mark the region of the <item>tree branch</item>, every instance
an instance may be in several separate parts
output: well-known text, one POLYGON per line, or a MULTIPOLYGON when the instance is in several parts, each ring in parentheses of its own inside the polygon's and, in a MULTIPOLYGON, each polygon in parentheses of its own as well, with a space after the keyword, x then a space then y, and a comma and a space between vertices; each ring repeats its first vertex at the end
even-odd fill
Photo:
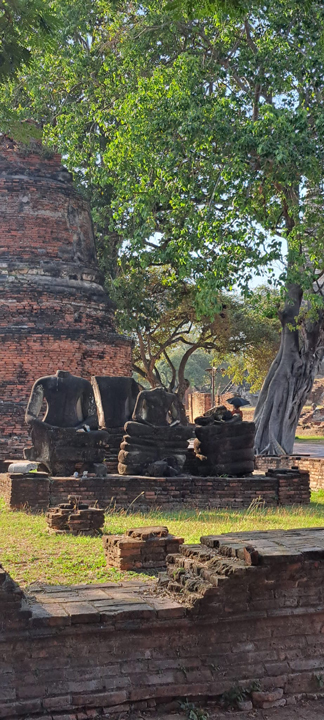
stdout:
POLYGON ((171 369, 172 373, 171 381, 170 381, 169 386, 169 390, 171 393, 174 389, 176 380, 176 369, 170 358, 167 353, 165 349, 163 353, 171 369))
POLYGON ((247 19, 245 19, 244 24, 247 42, 251 50, 252 50, 254 54, 258 54, 258 50, 257 46, 254 42, 251 35, 251 28, 249 23, 247 19))

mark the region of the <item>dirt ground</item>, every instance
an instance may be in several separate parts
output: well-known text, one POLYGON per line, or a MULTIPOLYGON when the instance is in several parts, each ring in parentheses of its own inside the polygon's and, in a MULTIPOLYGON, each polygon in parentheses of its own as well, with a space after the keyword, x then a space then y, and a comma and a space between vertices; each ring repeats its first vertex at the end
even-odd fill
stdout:
MULTIPOLYGON (((291 705, 280 708, 275 708, 268 710, 253 710, 246 712, 235 711, 235 712, 217 709, 209 709, 209 720, 324 720, 324 699, 313 701, 299 701, 298 705, 291 705)), ((160 713, 156 712, 151 714, 141 713, 132 716, 132 720, 136 720, 140 718, 151 720, 188 720, 188 715, 184 713, 160 713)), ((203 714, 200 715, 198 709, 197 718, 203 719, 203 714)))

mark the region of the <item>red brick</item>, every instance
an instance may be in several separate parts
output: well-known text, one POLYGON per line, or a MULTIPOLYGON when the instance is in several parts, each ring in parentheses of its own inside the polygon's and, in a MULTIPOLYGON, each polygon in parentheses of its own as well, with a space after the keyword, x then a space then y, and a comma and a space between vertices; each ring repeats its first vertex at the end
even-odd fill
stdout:
POLYGON ((0 330, 2 353, 0 380, 1 413, 0 424, 0 457, 19 457, 28 437, 24 421, 25 406, 33 383, 40 376, 54 373, 58 369, 66 369, 87 379, 92 375, 131 376, 131 341, 116 334, 112 305, 102 286, 102 277, 97 265, 91 220, 88 204, 75 190, 69 174, 61 165, 59 154, 46 159, 40 147, 29 153, 20 153, 18 144, 3 136, 0 142, 0 261, 2 270, 0 300, 0 330))

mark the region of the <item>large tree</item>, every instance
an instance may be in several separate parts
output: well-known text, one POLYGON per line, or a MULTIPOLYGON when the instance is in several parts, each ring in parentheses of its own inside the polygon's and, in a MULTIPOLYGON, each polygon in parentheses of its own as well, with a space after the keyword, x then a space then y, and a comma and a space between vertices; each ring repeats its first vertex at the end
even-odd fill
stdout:
POLYGON ((195 308, 199 316, 215 315, 220 289, 238 286, 245 290, 255 270, 271 274, 271 262, 280 256, 282 243, 287 244, 286 267, 281 277, 286 289, 281 315, 283 331, 280 350, 263 388, 257 412, 257 449, 262 452, 290 451, 299 414, 323 354, 321 286, 316 281, 323 267, 323 88, 324 72, 323 53, 324 7, 320 1, 302 5, 296 0, 274 0, 270 3, 249 3, 249 13, 243 17, 212 17, 202 19, 172 16, 159 0, 143 3, 125 2, 113 14, 106 2, 75 3, 72 9, 68 2, 56 2, 65 17, 64 30, 60 31, 56 55, 49 53, 36 54, 32 63, 3 93, 3 118, 7 104, 15 105, 21 117, 31 115, 47 124, 44 134, 64 152, 68 163, 91 196, 103 260, 108 255, 117 259, 119 247, 133 267, 167 267, 171 284, 192 283, 195 289, 195 308))

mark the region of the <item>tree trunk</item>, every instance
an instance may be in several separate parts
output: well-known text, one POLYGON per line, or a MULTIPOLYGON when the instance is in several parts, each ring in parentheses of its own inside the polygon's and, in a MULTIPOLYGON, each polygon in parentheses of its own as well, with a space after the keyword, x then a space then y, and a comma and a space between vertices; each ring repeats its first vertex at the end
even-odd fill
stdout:
POLYGON ((291 285, 288 298, 281 318, 282 326, 282 332, 280 348, 266 378, 261 391, 255 412, 256 434, 255 443, 256 453, 266 455, 292 454, 297 425, 301 412, 314 381, 324 354, 324 331, 323 314, 315 322, 305 321, 299 330, 296 326, 296 319, 299 313, 302 299, 302 289, 297 285, 291 285))

